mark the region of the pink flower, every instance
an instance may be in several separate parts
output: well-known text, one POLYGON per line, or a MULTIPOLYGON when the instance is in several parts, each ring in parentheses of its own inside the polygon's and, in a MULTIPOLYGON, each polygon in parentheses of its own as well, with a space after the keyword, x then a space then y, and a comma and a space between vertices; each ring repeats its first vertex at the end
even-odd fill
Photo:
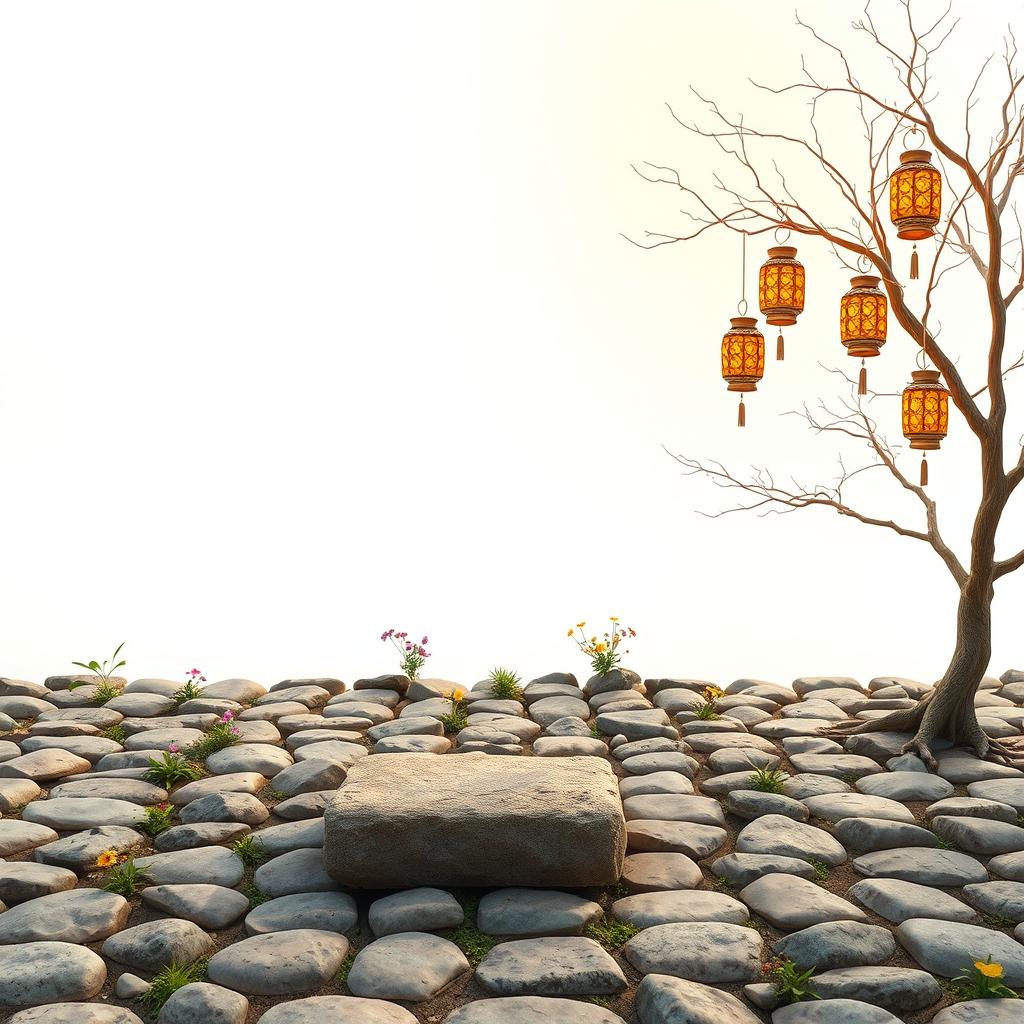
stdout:
POLYGON ((421 645, 426 645, 428 642, 428 637, 424 636, 421 641, 421 645))
POLYGON ((171 743, 168 747, 168 752, 174 754, 179 752, 180 748, 177 743, 171 743))
POLYGON ((239 731, 238 728, 233 725, 232 725, 230 730, 233 735, 239 735, 239 731))
POLYGON ((231 722, 235 716, 233 712, 227 709, 221 717, 221 720, 226 723, 231 722))

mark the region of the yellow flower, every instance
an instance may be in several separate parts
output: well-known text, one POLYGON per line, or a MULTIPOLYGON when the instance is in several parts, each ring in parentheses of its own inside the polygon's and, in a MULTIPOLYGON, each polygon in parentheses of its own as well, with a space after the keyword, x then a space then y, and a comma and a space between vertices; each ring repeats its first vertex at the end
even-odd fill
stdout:
POLYGON ((116 864, 118 860, 118 855, 116 851, 112 850, 108 850, 101 853, 96 860, 96 866, 100 868, 107 868, 116 864))
POLYGON ((981 961, 974 962, 975 968, 985 977, 994 979, 1003 977, 1003 968, 1001 964, 997 963, 990 963, 981 961))
POLYGON ((461 701, 465 698, 465 693, 463 690, 456 688, 449 694, 450 699, 456 702, 461 701))
POLYGON ((579 622, 576 627, 581 629, 585 627, 586 623, 584 622, 579 622))
POLYGON ((606 644, 602 643, 595 644, 595 653, 603 653, 606 649, 606 644))
POLYGON ((610 616, 610 621, 614 623, 619 621, 619 618, 616 616, 610 616))
POLYGON ((570 628, 567 632, 567 637, 572 637, 574 634, 574 630, 570 628))

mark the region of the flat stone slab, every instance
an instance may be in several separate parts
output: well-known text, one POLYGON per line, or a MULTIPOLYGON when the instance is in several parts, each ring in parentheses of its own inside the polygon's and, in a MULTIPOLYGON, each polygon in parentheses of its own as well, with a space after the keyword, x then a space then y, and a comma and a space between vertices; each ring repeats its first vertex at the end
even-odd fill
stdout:
POLYGON ((328 891, 299 893, 277 897, 252 909, 245 918, 245 928, 249 935, 264 934, 272 932, 302 929, 343 933, 354 927, 357 921, 358 913, 355 902, 349 894, 328 891))
POLYGON ((709 922, 744 923, 750 915, 743 903, 724 893, 701 890, 680 890, 636 894, 616 900, 611 909, 612 917, 640 928, 648 928, 656 925, 689 922, 709 922))
MULTIPOLYGON (((55 840, 39 846, 34 851, 34 860, 46 864, 62 867, 82 873, 94 870, 97 858, 105 851, 112 850, 120 854, 127 853, 143 842, 142 834, 124 826, 101 826, 58 839, 52 830, 45 829, 55 840)), ((43 826, 26 826, 40 830, 43 826)))
POLYGON ((895 878, 930 886, 951 887, 987 881, 988 874, 983 865, 973 857, 952 850, 917 848, 900 848, 867 853, 854 859, 852 865, 857 872, 868 877, 882 877, 895 878))
POLYGON ((936 980, 924 971, 904 968, 882 966, 846 968, 825 972, 814 977, 815 989, 824 1001, 836 998, 854 999, 873 1004, 900 1015, 925 1008, 941 998, 942 992, 936 980))
POLYGON ((27 901, 0 914, 0 944, 10 944, 43 941, 54 941, 86 944, 104 939, 123 928, 132 909, 123 897, 97 889, 84 888, 59 892, 27 901))
POLYGON ((106 939, 102 947, 103 955, 124 965, 154 973, 171 964, 190 965, 207 955, 215 948, 214 942, 202 929, 192 922, 173 918, 168 918, 144 923, 121 931, 106 939))
POLYGON ((325 812, 324 864, 332 877, 348 887, 372 889, 426 886, 531 886, 578 888, 612 884, 619 879, 625 854, 626 829, 616 781, 606 760, 591 757, 507 758, 469 752, 459 758, 457 769, 443 754, 377 754, 356 762, 325 812))
POLYGON ((369 907, 368 920, 371 929, 376 937, 410 931, 427 932, 460 926, 464 920, 464 910, 452 894, 436 888, 424 887, 399 892, 378 899, 369 907))
POLYGON ((807 797, 803 801, 813 816, 818 819, 836 821, 846 818, 854 817, 890 820, 914 824, 914 817, 911 811, 898 801, 878 796, 872 796, 854 792, 827 794, 807 797))
POLYGON ((832 830, 833 836, 849 849, 865 852, 908 847, 924 847, 933 848, 938 846, 938 839, 934 833, 917 825, 886 819, 853 817, 837 820, 832 830))
POLYGON ((807 861, 795 857, 741 853, 732 853, 716 860, 709 866, 712 872, 728 881, 735 886, 743 887, 768 874, 790 874, 812 880, 816 877, 814 867, 807 861))
POLYGON ((902 1024, 901 1020, 885 1009, 858 1000, 848 999, 830 999, 826 1001, 802 1002, 780 1007, 773 1012, 771 1024, 836 1024, 839 1020, 844 1024, 902 1024))
POLYGON ((939 927, 930 919, 911 919, 899 925, 896 932, 897 940, 921 967, 934 974, 949 978, 954 977, 976 960, 989 956, 1004 967, 1004 983, 1015 988, 1024 986, 1024 947, 1009 936, 997 930, 965 923, 945 922, 939 927))
POLYGON ((22 820, 48 826, 58 831, 74 831, 105 825, 137 826, 146 820, 145 810, 139 804, 125 800, 102 798, 53 798, 31 803, 23 809, 22 820))
POLYGON ((965 886, 963 890, 964 898, 981 912, 1011 919, 1018 924, 1024 920, 1024 883, 1016 881, 998 880, 965 886))
POLYGON ((767 815, 759 818, 744 827, 738 836, 735 846, 735 852, 793 857, 805 860, 817 859, 830 866, 842 865, 847 859, 846 850, 838 841, 821 828, 798 822, 782 815, 767 815))
POLYGON ((818 924, 793 933, 778 940, 773 945, 773 951, 791 960, 802 970, 813 966, 818 971, 857 966, 880 965, 896 953, 896 942, 888 928, 852 921, 838 921, 818 924))
POLYGON ((98 994, 106 980, 107 972, 103 960, 95 953, 83 946, 60 942, 44 941, 0 947, 0 1006, 33 1006, 55 1002, 87 1000, 98 994))
POLYGON ((74 872, 64 868, 45 865, 32 862, 2 862, 0 866, 0 901, 9 906, 61 891, 73 889, 79 880, 74 872))
POLYGON ((477 968, 476 979, 486 990, 502 995, 528 995, 575 996, 610 995, 624 991, 628 986, 625 976, 616 961, 593 939, 579 937, 520 939, 499 944, 486 955, 477 968))
POLYGON ((760 1020, 747 1006, 734 996, 702 984, 664 975, 648 974, 637 988, 635 1004, 641 1024, 759 1024, 760 1020))
POLYGON ((630 851, 661 852, 679 853, 699 860, 711 855, 723 846, 727 838, 727 831, 721 827, 681 821, 647 820, 634 820, 627 823, 627 843, 630 851))
POLYGON ((753 981, 760 977, 762 939, 757 931, 742 925, 727 923, 687 923, 658 925, 646 929, 629 940, 623 948, 624 955, 631 964, 644 974, 666 975, 709 984, 722 984, 753 981))
POLYGON ((516 888, 507 888, 487 893, 480 900, 477 912, 477 927, 486 934, 505 936, 544 936, 581 935, 587 925, 603 916, 600 904, 576 895, 557 891, 516 888))
POLYGON ((245 996, 222 987, 203 982, 187 984, 173 993, 161 1009, 158 1020, 159 1024, 196 1024, 200 1022, 212 1024, 245 1024, 248 1017, 249 1003, 245 996))
POLYGON ((849 896, 888 921, 898 924, 910 919, 926 917, 939 920, 956 921, 971 923, 977 921, 977 915, 971 907, 944 891, 933 887, 894 878, 862 879, 850 887, 849 896))
POLYGON ((667 852, 644 852, 628 855, 625 859, 621 881, 633 893, 669 890, 696 889, 703 883, 703 874, 699 866, 686 854, 667 852))
POLYGON ((335 976, 348 952, 349 942, 344 936, 336 933, 309 929, 297 929, 258 935, 230 945, 216 953, 209 960, 207 975, 210 981, 247 995, 277 995, 304 994, 317 991, 335 976))
POLYGON ((25 852, 57 840, 59 834, 48 826, 15 820, 0 820, 0 856, 5 858, 25 852))
POLYGON ((9 1018, 8 1024, 143 1024, 142 1019, 126 1008, 93 1003, 66 1003, 55 1003, 23 1010, 9 1018))
POLYGON ((865 913, 853 904, 806 879, 790 874, 767 874, 751 883, 740 892, 740 899, 753 911, 780 930, 791 931, 826 922, 844 920, 867 921, 865 913))
POLYGON ((416 1018, 411 1012, 393 1003, 377 1000, 346 996, 318 996, 281 1003, 267 1010, 260 1018, 261 1024, 333 1024, 416 1024, 416 1018))
POLYGON ((1023 1018, 1020 999, 1000 999, 978 1000, 960 1003, 941 1010, 932 1020, 932 1024, 1019 1024, 1023 1018))
POLYGON ((394 999, 418 1003, 431 999, 443 988, 470 967, 465 955, 454 943, 432 934, 420 932, 405 932, 376 939, 358 953, 348 974, 347 985, 354 995, 373 998, 394 999))
POLYGON ((934 832, 951 843, 959 850, 983 856, 991 856, 1024 851, 1024 829, 1017 825, 991 819, 960 816, 935 815, 930 823, 934 832))
MULTIPOLYGON (((535 996, 519 996, 480 1000, 467 1004, 445 1018, 444 1024, 541 1024, 548 1021, 560 1024, 626 1024, 621 1017, 609 1010, 599 1006, 574 1000, 535 996)), ((373 1024, 374 1018, 366 1018, 367 1024, 373 1024)), ((323 1024, 319 1021, 310 1024, 323 1024)))
POLYGON ((248 899, 236 890, 211 884, 198 883, 174 885, 150 885, 143 889, 141 894, 143 902, 171 916, 190 921, 205 929, 213 931, 228 927, 246 914, 250 906, 248 899))
POLYGON ((208 883, 232 888, 241 882, 244 870, 241 860, 224 847, 211 846, 144 856, 135 859, 136 866, 146 868, 152 882, 159 884, 187 884, 208 883))

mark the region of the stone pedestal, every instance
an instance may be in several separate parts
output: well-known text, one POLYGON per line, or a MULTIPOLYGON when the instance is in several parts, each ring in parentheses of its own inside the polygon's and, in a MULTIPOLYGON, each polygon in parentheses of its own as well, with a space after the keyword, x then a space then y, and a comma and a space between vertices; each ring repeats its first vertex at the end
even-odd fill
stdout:
POLYGON ((406 888, 419 886, 466 887, 498 887, 509 886, 577 888, 612 884, 620 878, 626 846, 626 829, 616 780, 606 760, 594 757, 498 757, 482 754, 451 756, 413 753, 375 755, 356 762, 325 812, 324 864, 331 876, 347 887, 365 889, 406 888))

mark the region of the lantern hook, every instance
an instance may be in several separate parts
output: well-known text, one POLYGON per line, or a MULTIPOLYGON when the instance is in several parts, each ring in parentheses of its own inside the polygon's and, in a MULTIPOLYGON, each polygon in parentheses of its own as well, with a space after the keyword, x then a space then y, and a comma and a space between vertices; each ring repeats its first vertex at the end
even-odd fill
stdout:
POLYGON ((745 230, 741 235, 741 299, 737 305, 737 309, 740 316, 746 316, 748 305, 745 294, 745 277, 746 255, 746 246, 747 236, 745 230))
POLYGON ((775 228, 774 238, 777 245, 784 245, 789 239, 791 236, 791 232, 789 228, 775 228))
POLYGON ((918 146, 913 146, 908 140, 913 136, 920 136, 923 144, 925 140, 925 134, 917 125, 913 125, 904 133, 904 145, 906 149, 917 148, 921 148, 918 146))
POLYGON ((866 273, 870 270, 872 265, 870 260, 867 255, 862 254, 858 257, 857 266, 861 273, 866 273))

